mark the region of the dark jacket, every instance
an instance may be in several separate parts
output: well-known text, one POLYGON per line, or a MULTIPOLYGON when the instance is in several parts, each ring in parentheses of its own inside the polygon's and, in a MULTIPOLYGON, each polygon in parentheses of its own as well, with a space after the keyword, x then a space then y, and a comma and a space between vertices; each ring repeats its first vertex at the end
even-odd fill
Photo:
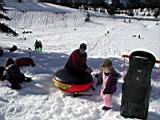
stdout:
POLYGON ((34 45, 35 47, 35 49, 40 48, 42 48, 42 44, 41 41, 36 41, 34 45))
POLYGON ((117 81, 120 76, 119 72, 118 74, 113 68, 113 71, 109 74, 108 81, 106 84, 105 88, 103 92, 103 94, 112 94, 116 91, 116 87, 117 81))
POLYGON ((19 68, 16 64, 12 64, 10 65, 6 68, 6 69, 4 73, 5 79, 6 79, 12 84, 17 84, 22 82, 25 81, 25 77, 23 73, 22 74, 19 68))
POLYGON ((1 66, 0 67, 0 81, 3 81, 4 80, 4 76, 3 76, 5 69, 5 67, 1 66))
POLYGON ((78 73, 83 73, 81 74, 85 73, 85 71, 88 67, 86 63, 87 54, 86 53, 82 54, 80 52, 78 48, 77 50, 73 51, 69 57, 69 58, 65 66, 65 68, 68 68, 71 72, 78 73))
POLYGON ((0 47, 0 55, 1 57, 4 53, 4 50, 0 47))

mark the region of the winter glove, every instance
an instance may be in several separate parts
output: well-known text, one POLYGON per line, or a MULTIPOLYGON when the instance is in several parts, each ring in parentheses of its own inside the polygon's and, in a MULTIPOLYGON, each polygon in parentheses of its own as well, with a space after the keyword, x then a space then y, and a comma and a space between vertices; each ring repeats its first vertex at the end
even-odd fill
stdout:
POLYGON ((96 75, 95 73, 95 78, 98 78, 99 77, 99 73, 97 73, 96 75))
POLYGON ((87 68, 85 71, 85 72, 90 73, 93 71, 91 68, 87 68))
POLYGON ((23 82, 31 82, 32 80, 32 78, 30 77, 25 77, 25 81, 23 82))
POLYGON ((95 91, 96 90, 94 86, 91 86, 92 91, 95 91))

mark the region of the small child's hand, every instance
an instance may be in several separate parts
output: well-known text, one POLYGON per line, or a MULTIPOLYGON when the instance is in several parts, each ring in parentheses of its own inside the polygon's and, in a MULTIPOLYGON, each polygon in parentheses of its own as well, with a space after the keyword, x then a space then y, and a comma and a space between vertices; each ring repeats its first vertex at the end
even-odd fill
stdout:
POLYGON ((99 73, 97 73, 96 75, 95 73, 95 78, 98 78, 99 77, 99 73))

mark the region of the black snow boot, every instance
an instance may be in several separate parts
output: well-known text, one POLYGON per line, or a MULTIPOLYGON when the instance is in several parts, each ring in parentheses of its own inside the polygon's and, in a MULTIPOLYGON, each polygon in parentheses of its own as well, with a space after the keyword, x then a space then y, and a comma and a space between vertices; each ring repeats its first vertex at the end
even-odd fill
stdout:
POLYGON ((21 85, 17 84, 12 84, 11 87, 12 89, 19 90, 22 88, 21 85))
POLYGON ((104 106, 103 105, 102 110, 105 110, 106 111, 111 109, 111 107, 108 107, 104 106))

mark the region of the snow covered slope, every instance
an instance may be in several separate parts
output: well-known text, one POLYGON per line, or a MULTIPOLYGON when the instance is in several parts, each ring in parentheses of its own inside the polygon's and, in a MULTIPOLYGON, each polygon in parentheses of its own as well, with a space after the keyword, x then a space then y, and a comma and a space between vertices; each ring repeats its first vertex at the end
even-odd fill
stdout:
POLYGON ((37 0, 22 0, 22 2, 16 2, 19 0, 5 0, 6 8, 10 9, 11 10, 18 10, 23 11, 21 10, 28 11, 43 11, 58 12, 68 12, 75 11, 75 10, 70 8, 64 7, 62 7, 48 3, 37 2, 37 0))

